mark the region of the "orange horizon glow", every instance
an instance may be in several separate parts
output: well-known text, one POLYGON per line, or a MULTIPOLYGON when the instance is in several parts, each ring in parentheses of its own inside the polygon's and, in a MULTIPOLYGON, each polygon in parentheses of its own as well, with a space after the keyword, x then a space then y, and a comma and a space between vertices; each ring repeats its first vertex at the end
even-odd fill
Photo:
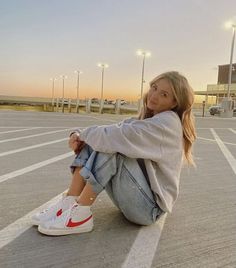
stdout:
MULTIPOLYGON (((12 94, 8 94, 3 92, 2 91, 0 95, 10 96, 29 97, 48 98, 52 98, 52 93, 41 91, 34 91, 30 90, 29 92, 23 91, 20 93, 16 91, 15 90, 15 94, 12 90, 11 93, 12 94)), ((124 99, 128 101, 137 101, 139 97, 135 97, 134 94, 124 94, 117 96, 117 94, 104 94, 103 97, 104 99, 113 100, 120 99, 124 99)), ((82 92, 79 94, 79 98, 81 99, 90 98, 96 98, 100 99, 100 92, 90 89, 92 90, 86 90, 87 94, 86 94, 82 92)), ((76 92, 74 93, 65 93, 64 98, 71 99, 76 99, 76 92)), ((54 98, 62 98, 62 94, 58 94, 57 91, 54 95, 54 98)))

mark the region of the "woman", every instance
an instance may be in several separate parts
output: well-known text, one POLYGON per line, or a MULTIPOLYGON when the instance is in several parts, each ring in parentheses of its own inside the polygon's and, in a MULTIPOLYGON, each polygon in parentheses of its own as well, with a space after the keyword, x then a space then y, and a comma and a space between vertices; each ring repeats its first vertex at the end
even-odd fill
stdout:
POLYGON ((77 154, 71 168, 73 174, 71 184, 67 193, 55 204, 46 210, 36 214, 33 218, 33 222, 38 225, 39 232, 48 235, 65 235, 75 233, 90 232, 93 228, 93 218, 91 210, 91 206, 100 192, 105 189, 114 203, 129 221, 142 225, 149 225, 156 222, 162 214, 166 212, 170 213, 178 195, 181 166, 184 158, 190 164, 194 164, 191 152, 192 144, 196 137, 192 111, 194 96, 193 91, 186 78, 177 72, 167 72, 158 76, 151 81, 149 90, 143 98, 143 108, 138 119, 133 118, 127 119, 120 123, 106 126, 93 126, 81 131, 77 130, 70 135, 69 146, 77 154))

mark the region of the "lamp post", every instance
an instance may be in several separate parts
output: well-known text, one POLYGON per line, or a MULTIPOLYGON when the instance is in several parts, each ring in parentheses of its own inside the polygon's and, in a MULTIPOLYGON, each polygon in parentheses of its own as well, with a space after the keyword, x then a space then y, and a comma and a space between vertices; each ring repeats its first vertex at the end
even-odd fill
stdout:
POLYGON ((64 93, 65 83, 65 79, 68 77, 64 75, 59 76, 62 78, 62 111, 64 114, 64 93))
POLYGON ((229 100, 230 98, 230 88, 232 77, 232 72, 233 56, 234 48, 235 34, 236 22, 235 24, 231 23, 229 23, 228 27, 231 27, 233 31, 232 38, 231 46, 230 61, 229 71, 228 82, 227 97, 229 100))
POLYGON ((137 54, 138 56, 142 56, 143 57, 142 66, 141 79, 141 83, 140 98, 138 110, 140 111, 141 109, 141 105, 143 94, 143 85, 145 81, 144 79, 144 75, 145 63, 146 57, 150 57, 151 55, 151 53, 149 51, 139 50, 138 49, 137 54))
POLYGON ((104 63, 98 63, 98 67, 102 68, 102 76, 101 87, 101 91, 100 106, 100 111, 98 112, 102 113, 103 107, 103 96, 104 80, 104 74, 105 68, 108 68, 109 66, 108 64, 104 63))
POLYGON ((79 93, 80 79, 80 74, 82 74, 82 71, 78 70, 75 70, 75 73, 77 73, 77 87, 76 85, 77 93, 77 97, 76 108, 76 112, 79 113, 79 93))
POLYGON ((233 30, 233 32, 231 46, 230 61, 228 78, 227 93, 227 97, 225 97, 222 101, 221 105, 223 110, 222 111, 220 115, 223 117, 224 117, 228 118, 233 116, 233 101, 230 96, 230 88, 232 77, 232 71, 233 53, 234 49, 235 33, 236 23, 228 22, 225 24, 226 28, 232 28, 233 30))
POLYGON ((140 95, 142 99, 143 96, 143 85, 145 81, 144 79, 144 75, 145 63, 146 57, 150 57, 151 55, 152 54, 148 51, 138 50, 137 53, 138 56, 142 56, 143 57, 142 66, 141 81, 141 93, 140 95))
POLYGON ((52 82, 52 111, 54 111, 54 89, 56 78, 52 78, 50 79, 52 82))

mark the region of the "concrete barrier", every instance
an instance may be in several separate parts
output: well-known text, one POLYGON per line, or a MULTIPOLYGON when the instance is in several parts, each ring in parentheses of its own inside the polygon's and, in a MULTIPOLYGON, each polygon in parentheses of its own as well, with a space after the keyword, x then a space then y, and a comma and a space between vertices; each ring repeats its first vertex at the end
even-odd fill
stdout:
POLYGON ((20 105, 37 106, 41 106, 43 111, 54 112, 54 111, 59 112, 69 112, 69 113, 73 112, 78 113, 81 108, 85 110, 86 113, 96 112, 103 113, 112 113, 116 114, 133 113, 133 114, 138 112, 138 106, 133 104, 127 105, 121 105, 121 100, 119 99, 116 100, 115 104, 108 104, 103 101, 99 104, 100 103, 92 103, 92 99, 81 100, 77 102, 77 100, 69 99, 63 100, 59 98, 53 98, 55 99, 47 98, 42 98, 24 97, 4 96, 0 96, 0 105, 13 105, 15 106, 20 105))

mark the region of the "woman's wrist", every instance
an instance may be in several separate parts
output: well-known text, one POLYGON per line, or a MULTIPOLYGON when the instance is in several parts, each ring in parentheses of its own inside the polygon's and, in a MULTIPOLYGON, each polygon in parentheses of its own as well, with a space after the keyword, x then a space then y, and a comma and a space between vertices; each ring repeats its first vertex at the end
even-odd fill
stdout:
POLYGON ((74 131, 70 133, 69 137, 70 137, 74 134, 77 134, 78 137, 80 133, 79 131, 74 131))

